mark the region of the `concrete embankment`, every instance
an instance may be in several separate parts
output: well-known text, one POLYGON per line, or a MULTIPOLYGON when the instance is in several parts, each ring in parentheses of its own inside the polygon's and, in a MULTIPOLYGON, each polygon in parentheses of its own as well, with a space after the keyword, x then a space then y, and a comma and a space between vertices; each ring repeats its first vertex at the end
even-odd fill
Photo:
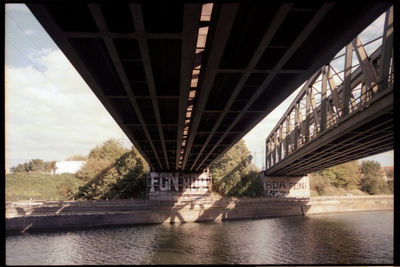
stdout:
POLYGON ((344 197, 322 197, 298 200, 293 199, 289 200, 264 198, 250 199, 236 199, 224 198, 217 200, 210 200, 190 202, 168 202, 141 200, 83 201, 17 203, 6 203, 6 233, 12 233, 57 230, 90 227, 121 225, 194 222, 250 219, 299 215, 376 210, 393 210, 394 201, 392 196, 358 196, 344 197))

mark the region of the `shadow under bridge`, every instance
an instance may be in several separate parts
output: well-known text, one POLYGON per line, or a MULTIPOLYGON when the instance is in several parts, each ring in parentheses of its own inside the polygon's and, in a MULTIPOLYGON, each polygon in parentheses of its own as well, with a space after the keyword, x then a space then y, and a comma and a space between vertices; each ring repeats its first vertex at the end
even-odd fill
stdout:
POLYGON ((203 170, 229 149, 336 53, 389 7, 390 3, 380 2, 296 3, 255 2, 205 3, 123 1, 110 3, 104 2, 64 2, 59 3, 43 2, 29 2, 27 6, 79 73, 128 137, 148 162, 153 171, 167 171, 198 172, 203 170))

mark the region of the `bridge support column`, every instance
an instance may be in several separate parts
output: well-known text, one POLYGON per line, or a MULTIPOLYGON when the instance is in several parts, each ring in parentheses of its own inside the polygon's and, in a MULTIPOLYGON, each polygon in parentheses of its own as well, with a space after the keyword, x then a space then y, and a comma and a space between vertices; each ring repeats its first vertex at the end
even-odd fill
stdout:
POLYGON ((274 198, 310 198, 310 193, 309 176, 267 176, 263 171, 260 175, 260 178, 263 184, 264 190, 264 196, 274 198))
POLYGON ((147 182, 147 195, 150 200, 171 201, 189 201, 200 198, 204 199, 210 196, 212 184, 211 173, 207 170, 206 172, 191 172, 187 173, 181 172, 150 172, 147 182))

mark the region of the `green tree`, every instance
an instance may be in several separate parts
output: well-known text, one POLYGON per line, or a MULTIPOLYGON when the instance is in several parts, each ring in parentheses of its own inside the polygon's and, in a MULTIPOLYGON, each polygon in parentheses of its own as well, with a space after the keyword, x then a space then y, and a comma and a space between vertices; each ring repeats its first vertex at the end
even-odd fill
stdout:
POLYGON ((360 188, 361 190, 368 193, 372 195, 377 194, 386 193, 390 193, 390 190, 386 182, 383 178, 375 176, 366 175, 361 179, 360 188))
POLYGON ((11 169, 9 170, 13 173, 22 172, 26 172, 25 168, 23 164, 18 164, 17 166, 9 168, 11 169))
POLYGON ((51 171, 55 170, 56 161, 52 161, 48 162, 45 162, 44 165, 44 170, 47 171, 51 171))
POLYGON ((88 181, 92 179, 102 171, 109 167, 111 165, 119 158, 126 153, 129 152, 129 149, 124 148, 120 142, 114 139, 108 139, 101 145, 96 147, 90 151, 88 158, 86 162, 82 167, 76 174, 76 177, 84 181, 88 181))
POLYGON ((387 192, 391 194, 395 193, 394 192, 394 182, 395 181, 391 180, 387 182, 387 186, 388 188, 387 192))
POLYGON ((377 177, 382 177, 383 175, 380 163, 376 161, 370 160, 365 160, 367 161, 362 161, 362 173, 364 176, 377 177))
MULTIPOLYGON (((110 199, 133 198, 144 198, 146 187, 145 189, 147 175, 149 171, 149 167, 147 163, 137 150, 133 146, 130 150, 125 148, 117 141, 113 139, 109 139, 100 146, 98 146, 91 151, 85 165, 77 172, 76 177, 85 183, 77 188, 71 188, 70 193, 74 193, 74 198, 83 199, 110 199)), ((69 190, 64 188, 63 190, 69 190)))
POLYGON ((32 171, 36 171, 43 170, 44 168, 44 161, 40 159, 33 159, 29 161, 29 170, 32 171))
POLYGON ((361 176, 361 165, 356 161, 351 161, 346 163, 327 168, 323 170, 309 174, 310 182, 311 193, 319 195, 339 194, 339 195, 349 190, 358 190, 360 182, 361 176))
POLYGON ((25 162, 23 165, 25 170, 25 172, 30 172, 31 170, 29 165, 30 164, 25 162))
POLYGON ((310 181, 310 186, 311 190, 316 192, 319 196, 324 195, 329 191, 330 191, 331 187, 333 187, 331 183, 331 180, 319 173, 312 173, 309 175, 310 181))
POLYGON ((315 178, 314 181, 318 183, 320 187, 317 191, 324 191, 321 186, 327 186, 329 185, 321 180, 322 177, 328 180, 333 186, 338 187, 353 189, 357 188, 359 184, 361 176, 361 167, 358 161, 352 161, 346 163, 327 168, 321 171, 315 173, 314 177, 320 176, 321 178, 315 178))
POLYGON ((125 148, 124 148, 121 143, 120 141, 111 138, 111 139, 106 140, 101 146, 96 146, 96 148, 92 149, 90 153, 89 154, 88 159, 100 159, 114 161, 121 156, 130 150, 125 148))
POLYGON ((65 161, 86 161, 88 157, 89 156, 81 155, 75 154, 77 155, 72 155, 66 158, 65 161))
POLYGON ((54 169, 55 167, 55 161, 45 162, 43 160, 39 159, 33 159, 28 162, 29 163, 18 164, 17 166, 9 168, 12 173, 21 172, 40 171, 42 170, 46 171, 50 171, 54 169))
POLYGON ((363 176, 360 183, 360 189, 365 192, 372 194, 390 193, 390 188, 384 179, 383 180, 384 173, 382 170, 379 162, 371 160, 362 161, 362 172, 363 176))
POLYGON ((254 164, 251 164, 252 157, 243 140, 241 140, 235 145, 220 158, 211 165, 210 168, 213 180, 213 184, 214 190, 224 196, 233 196, 242 197, 246 196, 251 197, 261 196, 263 192, 263 187, 259 175, 259 171, 254 164))

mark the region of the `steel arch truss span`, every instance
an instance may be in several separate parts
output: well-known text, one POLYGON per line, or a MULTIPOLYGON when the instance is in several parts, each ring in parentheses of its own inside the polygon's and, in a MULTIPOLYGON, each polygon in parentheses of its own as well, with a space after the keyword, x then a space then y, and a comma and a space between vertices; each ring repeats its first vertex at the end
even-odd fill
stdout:
POLYGON ((146 159, 154 171, 201 171, 239 140, 324 63, 390 6, 389 3, 315 3, 311 4, 293 3, 214 3, 153 2, 145 3, 119 1, 109 4, 105 2, 93 3, 74 2, 70 3, 29 3, 29 8, 81 75, 121 128, 146 159))
POLYGON ((345 47, 343 54, 337 56, 311 76, 266 140, 266 174, 271 175, 302 175, 323 169, 331 166, 393 149, 394 138, 393 109, 393 6, 386 13, 383 35, 363 45, 358 36, 345 47), (380 46, 368 56, 366 46, 377 42, 381 42, 380 46))

